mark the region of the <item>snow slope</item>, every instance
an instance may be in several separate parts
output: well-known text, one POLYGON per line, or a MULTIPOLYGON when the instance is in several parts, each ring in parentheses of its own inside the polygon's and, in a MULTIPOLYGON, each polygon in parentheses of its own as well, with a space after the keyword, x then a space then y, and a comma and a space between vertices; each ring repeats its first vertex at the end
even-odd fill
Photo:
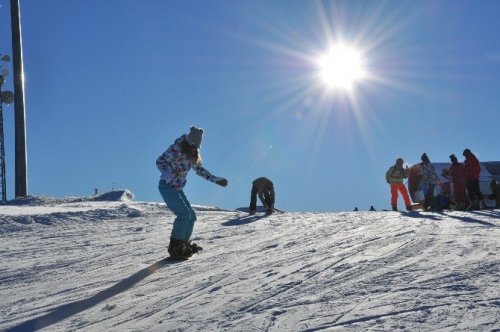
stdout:
POLYGON ((173 263, 164 260, 173 217, 163 204, 132 201, 119 195, 110 201, 83 199, 60 200, 35 198, 0 207, 0 331, 25 331, 39 329, 50 331, 164 331, 173 330, 270 331, 365 330, 500 331, 500 217, 500 210, 469 212, 421 213, 376 212, 316 213, 287 213, 268 216, 250 216, 240 211, 225 211, 209 207, 196 207, 198 215, 194 240, 206 249, 188 261, 173 263))

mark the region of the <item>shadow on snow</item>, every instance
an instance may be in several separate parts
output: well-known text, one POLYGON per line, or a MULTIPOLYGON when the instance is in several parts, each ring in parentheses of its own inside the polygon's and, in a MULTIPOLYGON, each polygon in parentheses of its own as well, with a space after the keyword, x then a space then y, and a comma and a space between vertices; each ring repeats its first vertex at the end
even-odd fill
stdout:
POLYGON ((224 226, 237 226, 251 223, 264 218, 267 216, 265 215, 251 215, 249 216, 231 219, 221 224, 224 226))
POLYGON ((47 314, 30 320, 6 330, 10 332, 33 331, 41 329, 57 323, 67 318, 90 308, 116 295, 128 290, 136 284, 165 266, 180 261, 176 260, 163 259, 143 269, 109 288, 104 290, 89 298, 77 301, 60 306, 56 308, 47 314))
MULTIPOLYGON (((456 216, 448 214, 446 214, 447 217, 468 223, 473 223, 478 224, 489 227, 498 227, 498 226, 492 223, 485 221, 466 216, 456 216)), ((471 211, 468 213, 473 214, 474 214, 486 216, 490 216, 496 218, 500 218, 500 214, 499 211, 493 211, 483 212, 483 210, 479 211, 471 211)), ((440 213, 444 214, 444 211, 440 213)))

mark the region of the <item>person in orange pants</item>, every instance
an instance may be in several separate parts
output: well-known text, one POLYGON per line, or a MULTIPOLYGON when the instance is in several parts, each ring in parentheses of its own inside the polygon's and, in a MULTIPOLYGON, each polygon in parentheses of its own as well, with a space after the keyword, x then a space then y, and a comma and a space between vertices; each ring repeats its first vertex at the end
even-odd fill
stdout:
POLYGON ((397 211, 397 207, 398 191, 402 195, 407 210, 411 212, 412 207, 408 192, 403 182, 403 179, 408 177, 409 171, 408 165, 405 169, 403 166, 404 160, 401 158, 397 158, 395 165, 391 166, 386 173, 386 181, 390 184, 391 194, 391 204, 393 211, 397 211))

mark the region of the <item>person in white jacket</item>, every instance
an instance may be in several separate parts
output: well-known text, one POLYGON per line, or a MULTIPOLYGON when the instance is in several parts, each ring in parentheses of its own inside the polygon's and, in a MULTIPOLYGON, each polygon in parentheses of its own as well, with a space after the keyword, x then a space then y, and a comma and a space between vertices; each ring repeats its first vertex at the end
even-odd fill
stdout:
POLYGON ((425 200, 423 208, 425 210, 429 209, 432 201, 434 197, 434 193, 436 185, 440 183, 440 181, 430 160, 426 153, 422 153, 421 160, 420 174, 422 177, 422 188, 425 196, 425 200))
POLYGON ((221 186, 226 187, 228 182, 225 178, 214 176, 202 166, 201 159, 199 151, 204 133, 203 129, 192 126, 190 130, 189 134, 182 135, 161 155, 156 159, 156 164, 161 173, 161 178, 159 182, 159 191, 167 206, 176 216, 173 225, 168 251, 171 257, 178 258, 188 258, 201 249, 198 245, 190 241, 196 219, 196 214, 184 193, 183 189, 187 181, 186 177, 190 170, 194 169, 198 175, 221 186))

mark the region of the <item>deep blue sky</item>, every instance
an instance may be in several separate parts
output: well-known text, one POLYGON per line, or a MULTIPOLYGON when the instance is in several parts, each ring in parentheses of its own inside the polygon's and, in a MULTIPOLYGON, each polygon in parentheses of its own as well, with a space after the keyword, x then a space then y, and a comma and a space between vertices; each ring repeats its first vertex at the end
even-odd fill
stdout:
MULTIPOLYGON (((28 149, 29 193, 34 195, 75 196, 91 194, 94 189, 128 188, 135 193, 137 200, 162 201, 157 189, 158 173, 154 161, 175 139, 194 125, 205 129, 202 153, 205 168, 229 180, 229 187, 223 188, 190 174, 185 192, 192 203, 232 208, 248 205, 251 180, 266 175, 275 182, 278 208, 294 211, 334 211, 389 207, 389 192, 384 173, 400 155, 409 165, 418 162, 425 151, 433 162, 447 162, 449 154, 454 153, 461 159, 463 148, 470 148, 483 161, 499 160, 500 56, 500 1, 329 1, 275 0, 229 1, 21 0, 28 149), (316 69, 313 59, 327 50, 330 44, 339 40, 362 50, 371 77, 357 85, 351 93, 327 90, 315 77, 316 69)), ((9 200, 14 197, 13 106, 4 108, 9 200)), ((9 0, 0 0, 0 53, 11 54, 9 0)))

